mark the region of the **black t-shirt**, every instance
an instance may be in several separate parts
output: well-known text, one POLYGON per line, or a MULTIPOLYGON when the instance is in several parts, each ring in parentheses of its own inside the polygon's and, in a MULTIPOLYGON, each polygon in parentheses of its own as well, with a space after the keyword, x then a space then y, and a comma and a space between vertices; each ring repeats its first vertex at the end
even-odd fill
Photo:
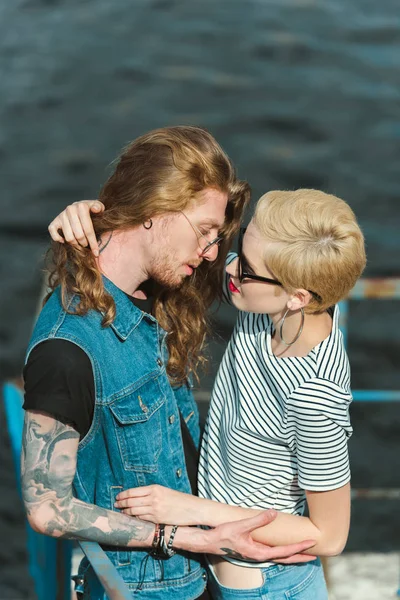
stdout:
MULTIPOLYGON (((23 408, 27 410, 38 410, 48 413, 60 421, 69 423, 79 432, 81 440, 90 429, 93 417, 95 402, 95 389, 92 365, 86 353, 78 346, 72 342, 59 339, 51 339, 40 343, 31 352, 24 369, 25 397, 23 408)), ((186 465, 192 492, 197 494, 197 481, 198 453, 184 419, 180 416, 182 438, 186 465)))
POLYGON ((40 410, 48 413, 59 420, 70 424, 79 432, 81 440, 90 429, 93 417, 95 402, 95 388, 92 368, 90 360, 85 352, 74 343, 59 339, 51 339, 38 344, 31 352, 23 372, 25 384, 25 394, 24 409, 40 410))

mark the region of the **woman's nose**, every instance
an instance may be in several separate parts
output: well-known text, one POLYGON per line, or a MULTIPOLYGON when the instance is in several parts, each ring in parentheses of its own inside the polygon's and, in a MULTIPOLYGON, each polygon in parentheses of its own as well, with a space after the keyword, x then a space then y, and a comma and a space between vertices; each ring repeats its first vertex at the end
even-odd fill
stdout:
POLYGON ((226 272, 233 277, 238 278, 238 257, 235 258, 235 259, 226 266, 226 272))

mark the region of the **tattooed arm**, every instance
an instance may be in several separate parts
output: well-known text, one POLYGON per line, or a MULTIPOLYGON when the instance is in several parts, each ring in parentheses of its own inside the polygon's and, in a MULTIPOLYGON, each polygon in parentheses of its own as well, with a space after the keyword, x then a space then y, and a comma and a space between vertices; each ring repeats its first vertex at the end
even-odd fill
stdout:
POLYGON ((154 525, 95 505, 83 502, 75 498, 72 493, 72 485, 76 469, 79 435, 73 427, 63 423, 44 413, 28 410, 25 416, 21 463, 22 493, 29 523, 35 530, 53 537, 61 537, 71 539, 83 539, 116 546, 149 547, 153 537, 154 525))
MULTIPOLYGON (((75 498, 72 493, 72 483, 75 476, 79 435, 74 428, 57 420, 44 412, 28 410, 25 417, 21 464, 23 498, 27 513, 29 523, 36 531, 54 537, 95 541, 105 545, 136 547, 151 547, 154 531, 154 524, 124 514, 111 511, 95 505, 83 502, 75 498)), ((250 534, 253 530, 270 522, 275 518, 276 514, 271 511, 266 511, 259 515, 240 521, 220 525, 209 531, 188 527, 179 527, 174 540, 174 548, 195 552, 222 554, 234 552, 258 561, 290 556, 311 546, 313 542, 306 542, 289 546, 271 548, 253 540, 250 534)), ((166 534, 169 538, 171 527, 166 527, 166 534)))

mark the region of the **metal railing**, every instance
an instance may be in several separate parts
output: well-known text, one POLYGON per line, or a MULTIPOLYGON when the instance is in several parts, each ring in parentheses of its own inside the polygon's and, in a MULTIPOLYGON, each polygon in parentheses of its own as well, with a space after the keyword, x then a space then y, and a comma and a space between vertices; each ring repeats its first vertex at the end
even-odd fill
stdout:
MULTIPOLYGON (((400 300, 400 278, 364 278, 359 280, 349 295, 348 299, 340 303, 340 320, 339 325, 343 334, 345 345, 347 346, 348 337, 349 303, 352 300, 366 300, 370 299, 389 300, 395 299, 400 300)), ((354 389, 352 393, 354 401, 359 402, 400 402, 400 390, 382 390, 354 389)), ((369 498, 374 499, 400 499, 400 488, 370 488, 368 489, 353 489, 352 492, 353 497, 369 498)))
MULTIPOLYGON (((345 345, 347 345, 348 337, 349 303, 350 300, 366 300, 370 299, 389 300, 400 300, 400 278, 364 278, 359 280, 351 292, 348 299, 340 303, 340 325, 344 338, 345 345)), ((356 402, 400 402, 400 390, 371 390, 363 389, 361 390, 352 390, 353 398, 356 402)), ((352 488, 352 497, 362 499, 371 499, 400 500, 400 488, 371 488, 357 489, 352 488)), ((397 591, 397 597, 400 597, 400 581, 397 591)))

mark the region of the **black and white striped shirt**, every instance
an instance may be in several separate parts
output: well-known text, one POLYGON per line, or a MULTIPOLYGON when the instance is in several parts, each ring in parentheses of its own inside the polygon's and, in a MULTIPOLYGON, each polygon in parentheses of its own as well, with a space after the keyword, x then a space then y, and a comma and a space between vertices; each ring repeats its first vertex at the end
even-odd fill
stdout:
POLYGON ((309 352, 308 356, 277 358, 271 348, 272 322, 268 315, 240 312, 234 331, 221 363, 215 382, 201 448, 199 468, 199 496, 230 504, 264 509, 271 508, 293 514, 303 514, 305 505, 305 490, 326 491, 341 487, 350 480, 347 441, 352 432, 349 417, 349 405, 351 400, 349 364, 338 325, 339 308, 332 310, 333 324, 331 334, 309 352))

